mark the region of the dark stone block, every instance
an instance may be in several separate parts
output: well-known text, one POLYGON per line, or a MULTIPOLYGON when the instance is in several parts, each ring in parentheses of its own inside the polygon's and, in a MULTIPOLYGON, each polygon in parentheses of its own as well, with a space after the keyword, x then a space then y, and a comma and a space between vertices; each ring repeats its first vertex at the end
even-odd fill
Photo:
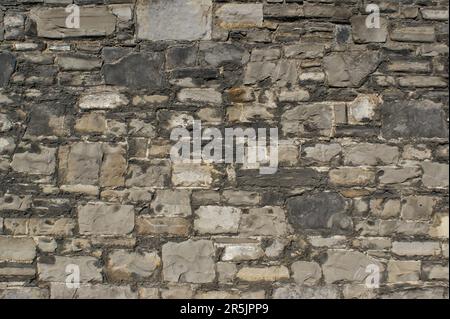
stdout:
POLYGON ((282 187, 287 188, 309 186, 319 186, 324 184, 325 180, 325 175, 322 173, 310 168, 301 168, 299 169, 279 169, 275 174, 267 175, 260 174, 259 170, 244 170, 238 171, 237 176, 238 186, 264 187, 282 187))
POLYGON ((297 231, 300 230, 310 229, 315 230, 323 230, 332 229, 338 231, 349 231, 352 227, 352 221, 350 217, 346 215, 348 205, 345 199, 337 193, 329 192, 320 192, 322 193, 306 194, 291 198, 287 200, 288 219, 291 224, 297 231))
POLYGON ((10 53, 6 52, 1 52, 0 55, 0 87, 4 87, 8 84, 9 80, 15 69, 16 63, 16 59, 14 55, 10 53))
POLYGON ((166 66, 169 69, 173 69, 178 68, 195 66, 197 58, 197 52, 198 50, 196 45, 192 46, 184 47, 175 47, 168 49, 167 53, 166 66))
POLYGON ((448 126, 446 120, 446 116, 442 104, 435 103, 429 100, 423 100, 421 101, 399 101, 385 102, 382 108, 382 134, 384 138, 448 138, 448 126))
POLYGON ((164 62, 164 56, 160 53, 150 53, 146 54, 132 54, 123 58, 117 63, 104 65, 102 72, 103 72, 106 84, 111 85, 125 86, 134 89, 161 89, 165 84, 165 80, 162 69, 164 62))
POLYGON ((48 103, 33 106, 33 107, 29 115, 29 121, 26 132, 25 137, 36 136, 66 136, 70 134, 70 117, 67 113, 68 106, 64 105, 63 102, 56 101, 48 103))

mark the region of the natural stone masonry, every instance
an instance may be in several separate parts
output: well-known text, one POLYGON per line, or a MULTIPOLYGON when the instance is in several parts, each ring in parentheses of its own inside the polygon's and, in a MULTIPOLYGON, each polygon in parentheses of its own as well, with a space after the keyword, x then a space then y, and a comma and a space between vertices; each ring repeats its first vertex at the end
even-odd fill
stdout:
POLYGON ((355 0, 25 0, 0 2, 0 298, 116 298, 121 299, 218 298, 448 298, 449 218, 448 0, 371 1, 355 0), (203 128, 216 128, 223 133, 225 128, 279 128, 279 167, 273 175, 261 175, 257 165, 220 163, 181 163, 170 160, 173 128, 193 128, 192 120, 200 120, 203 128), (380 28, 367 28, 366 4, 374 3, 380 7, 380 28), (66 26, 68 4, 80 5, 80 28, 66 26), (75 265, 80 271, 80 288, 72 289, 65 284, 75 265), (379 277, 379 288, 370 288, 365 283, 379 277))

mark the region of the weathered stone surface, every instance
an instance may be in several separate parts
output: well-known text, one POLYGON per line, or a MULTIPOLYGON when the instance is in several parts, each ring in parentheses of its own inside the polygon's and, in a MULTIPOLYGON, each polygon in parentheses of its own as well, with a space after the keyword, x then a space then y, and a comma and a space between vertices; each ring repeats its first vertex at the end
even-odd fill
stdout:
POLYGON ((359 282, 363 283, 366 278, 369 274, 366 270, 367 266, 372 265, 378 266, 382 272, 383 266, 378 261, 359 252, 353 251, 329 250, 327 254, 328 256, 326 261, 322 267, 325 282, 330 283, 334 283, 343 280, 353 282, 359 282))
POLYGON ((406 42, 434 42, 436 36, 434 27, 430 26, 417 26, 415 27, 399 27, 393 29, 390 35, 391 39, 395 41, 406 42))
POLYGON ((144 280, 152 276, 156 270, 161 264, 161 260, 156 252, 131 252, 124 250, 116 250, 109 255, 107 265, 107 269, 106 271, 109 278, 118 281, 124 280, 128 281, 134 279, 144 280))
POLYGON ((66 26, 66 20, 68 15, 64 8, 49 8, 37 7, 31 10, 30 16, 35 22, 38 36, 48 38, 57 39, 87 36, 106 36, 112 34, 115 30, 116 19, 113 13, 109 11, 106 6, 99 6, 95 7, 80 7, 80 28, 71 28, 66 26))
POLYGON ((90 56, 85 56, 79 55, 77 56, 59 56, 56 60, 56 62, 62 71, 89 71, 101 68, 102 62, 100 59, 90 56))
POLYGON ((180 187, 197 188, 202 188, 209 187, 214 181, 213 173, 213 169, 211 165, 193 164, 186 164, 178 163, 173 166, 172 177, 172 183, 176 186, 180 187))
POLYGON ((388 281, 392 283, 409 282, 416 282, 420 280, 421 266, 421 261, 405 261, 389 260, 387 267, 388 277, 388 281))
POLYGON ((381 57, 379 53, 374 51, 350 51, 352 52, 340 53, 333 53, 324 57, 324 68, 327 76, 328 84, 333 87, 360 87, 371 73, 375 71, 381 62, 381 57))
POLYGON ((303 89, 292 90, 282 89, 279 94, 278 98, 280 102, 297 102, 306 101, 310 99, 310 95, 308 91, 303 89))
MULTIPOLYGON (((436 214, 434 220, 433 225, 430 230, 430 236, 440 238, 449 238, 449 216, 445 214, 436 214)), ((443 249, 444 251, 444 247, 443 245, 443 249)))
POLYGON ((122 145, 114 145, 102 145, 103 155, 103 160, 102 165, 100 171, 100 177, 99 182, 101 186, 106 187, 117 187, 124 186, 125 180, 125 175, 127 167, 126 154, 126 148, 122 145))
POLYGON ((447 164, 428 162, 424 162, 421 164, 424 172, 423 174, 422 181, 425 187, 432 188, 448 188, 449 184, 449 165, 447 164))
POLYGON ((0 211, 10 210, 17 211, 25 211, 29 209, 32 205, 32 198, 30 195, 20 196, 8 194, 6 194, 1 197, 0 198, 0 211))
POLYGON ((408 184, 417 181, 420 176, 422 175, 421 171, 419 167, 405 167, 401 168, 383 167, 379 172, 379 182, 382 184, 403 184, 401 183, 408 184))
POLYGON ((317 144, 313 146, 308 146, 303 148, 303 152, 305 153, 304 159, 317 161, 323 163, 327 163, 340 154, 343 148, 338 144, 317 144))
POLYGON ((250 282, 265 281, 271 282, 289 279, 290 276, 288 268, 284 266, 273 266, 271 267, 263 268, 245 267, 239 270, 236 276, 241 280, 250 282))
POLYGON ((57 283, 51 283, 50 287, 51 293, 50 298, 53 299, 137 299, 137 293, 132 291, 129 286, 115 286, 100 284, 81 284, 79 289, 68 289, 65 283, 57 283))
POLYGON ((215 271, 215 265, 213 260, 214 256, 214 248, 211 242, 207 240, 199 240, 197 241, 190 240, 180 243, 174 243, 170 242, 163 245, 162 247, 163 275, 165 281, 174 282, 203 283, 212 282, 216 276, 215 271))
MULTIPOLYGON (((204 56, 205 62, 212 66, 216 67, 223 64, 228 63, 234 63, 240 65, 242 65, 248 62, 250 55, 247 50, 233 43, 225 43, 205 42, 201 42, 199 46, 200 51, 204 56)), ((245 100, 240 102, 248 102, 248 99, 243 99, 245 100)))
POLYGON ((0 127, 0 132, 6 132, 10 130, 13 126, 12 122, 8 119, 7 115, 5 114, 0 113, 0 118, 1 122, 0 127))
POLYGON ((340 294, 339 289, 335 286, 328 285, 326 286, 309 287, 291 284, 292 285, 283 286, 275 289, 273 295, 273 299, 340 299, 340 294))
POLYGON ((282 128, 284 135, 293 134, 307 137, 313 135, 330 136, 332 128, 333 104, 324 102, 325 103, 314 103, 298 106, 283 113, 282 118, 282 128))
POLYGON ((331 170, 329 174, 329 180, 332 185, 339 186, 368 186, 374 184, 375 180, 375 172, 371 170, 363 168, 347 167, 339 167, 341 168, 331 170))
POLYGON ((372 199, 370 202, 370 210, 373 215, 383 219, 395 218, 395 217, 399 216, 401 207, 401 203, 400 200, 392 199, 386 199, 388 200, 380 199, 372 199))
POLYGON ((5 87, 9 82, 10 78, 14 71, 16 66, 16 59, 14 55, 8 52, 0 52, 0 87, 5 87))
POLYGON ((97 258, 85 256, 70 257, 56 256, 54 259, 54 263, 45 263, 39 259, 37 266, 40 280, 48 282, 58 282, 65 283, 68 274, 66 270, 68 265, 75 265, 79 267, 80 271, 80 283, 93 282, 98 282, 102 280, 101 268, 97 266, 98 260, 97 258))
POLYGON ((0 288, 0 299, 49 299, 49 293, 48 289, 35 287, 12 287, 4 289, 0 288))
POLYGON ((237 262, 241 261, 256 260, 264 256, 264 252, 258 243, 243 243, 241 244, 230 244, 225 245, 223 254, 221 259, 224 261, 232 261, 237 262))
POLYGON ((345 199, 337 193, 327 192, 322 193, 313 193, 289 198, 286 203, 288 211, 288 219, 295 229, 299 231, 306 229, 329 229, 348 230, 352 227, 352 223, 350 217, 346 215, 348 205, 345 199))
POLYGON ((422 8, 421 11, 422 17, 426 20, 430 20, 447 21, 449 18, 449 11, 447 8, 446 10, 442 9, 432 9, 422 8))
POLYGON ((217 24, 222 28, 231 30, 236 29, 243 29, 255 27, 261 27, 263 23, 263 4, 257 3, 247 3, 239 4, 231 3, 229 4, 224 4, 215 10, 215 17, 217 20, 217 24))
POLYGON ((288 231, 288 227, 284 210, 280 207, 265 207, 261 208, 254 208, 249 210, 248 214, 243 214, 241 220, 239 227, 239 234, 247 236, 285 236, 288 231))
POLYGON ((91 185, 97 184, 100 167, 102 159, 102 148, 100 143, 89 143, 79 142, 71 145, 70 148, 66 147, 60 148, 59 155, 60 162, 59 171, 59 178, 62 183, 72 185, 76 184, 91 185))
POLYGON ((448 266, 434 265, 427 265, 423 267, 423 272, 427 279, 432 280, 449 280, 449 270, 448 266))
POLYGON ((291 269, 293 273, 292 278, 300 285, 316 285, 320 280, 322 276, 322 270, 319 264, 312 262, 297 261, 291 265, 291 269))
POLYGON ((436 256, 440 254, 441 250, 439 242, 433 242, 430 241, 426 242, 393 242, 392 251, 395 254, 401 256, 436 256))
POLYGON ((382 101, 380 97, 376 95, 372 94, 366 94, 364 95, 359 95, 353 102, 349 103, 347 107, 348 113, 348 120, 349 124, 358 124, 370 121, 374 119, 377 109, 381 105, 382 101))
POLYGON ((75 220, 70 218, 61 218, 57 219, 47 218, 31 218, 28 223, 27 227, 29 235, 50 236, 69 236, 73 234, 75 229, 75 220))
POLYGON ((135 164, 130 164, 128 167, 128 172, 126 182, 126 186, 149 187, 156 187, 161 188, 167 185, 170 177, 170 168, 169 164, 165 161, 159 161, 155 162, 135 164))
POLYGON ((151 206, 156 215, 159 215, 167 217, 185 217, 190 216, 192 212, 190 204, 190 192, 185 190, 158 190, 156 193, 156 197, 151 206))
POLYGON ((191 226, 191 222, 184 218, 179 218, 177 217, 173 218, 159 217, 143 216, 138 216, 136 222, 137 232, 142 235, 152 235, 181 236, 188 236, 191 226))
POLYGON ((130 233, 134 227, 134 207, 130 205, 110 205, 103 203, 91 203, 78 207, 78 216, 79 230, 81 234, 92 235, 125 235, 130 233))
POLYGON ((56 164, 56 149, 40 146, 37 152, 32 152, 16 153, 13 157, 11 164, 12 169, 17 172, 26 174, 41 175, 51 175, 55 172, 56 164))
POLYGON ((211 206, 202 206, 197 210, 195 212, 196 218, 194 221, 194 229, 201 234, 209 234, 232 233, 237 233, 242 213, 240 209, 235 208, 231 207, 211 206))
POLYGON ((122 58, 115 63, 105 64, 102 69, 106 84, 110 85, 123 86, 135 89, 142 89, 149 88, 156 89, 164 87, 165 81, 163 74, 164 56, 158 52, 141 54, 134 53, 122 58))
POLYGON ((443 78, 439 77, 426 76, 422 76, 418 75, 420 76, 405 76, 398 78, 398 82, 401 87, 405 87, 426 88, 434 88, 432 87, 441 88, 445 88, 448 86, 448 82, 443 78))
POLYGON ((16 238, 12 237, 0 236, 0 262, 9 262, 30 263, 33 261, 36 255, 36 245, 32 238, 16 238))
POLYGON ((360 144, 351 145, 344 147, 344 160, 345 164, 350 165, 369 165, 373 166, 383 164, 395 164, 398 162, 400 154, 397 146, 391 146, 384 144, 380 144, 358 143, 360 144))
POLYGON ((187 88, 182 90, 178 93, 177 98, 182 102, 201 103, 205 103, 209 105, 220 105, 222 101, 222 97, 220 92, 218 92, 214 89, 208 89, 210 88, 202 89, 187 88))
POLYGON ((437 201, 436 197, 426 196, 408 196, 403 204, 401 213, 403 219, 419 220, 417 219, 429 220, 432 214, 437 201))
POLYGON ((98 109, 113 109, 127 105, 129 101, 123 94, 112 92, 100 92, 98 93, 92 93, 84 94, 80 97, 78 107, 83 110, 98 109))
POLYGON ((329 5, 324 5, 308 4, 303 6, 304 14, 305 17, 324 18, 330 18, 338 20, 348 20, 351 15, 351 12, 348 8, 344 7, 329 5))
POLYGON ((405 101, 385 102, 382 107, 382 133, 385 138, 411 138, 420 137, 427 138, 440 137, 444 138, 448 137, 448 126, 446 122, 444 113, 441 104, 435 103, 429 100, 424 100, 420 101, 405 101))
POLYGON ((222 192, 223 201, 226 203, 230 205, 234 205, 238 206, 242 205, 245 206, 249 206, 258 205, 261 201, 261 196, 260 194, 256 192, 237 190, 226 190, 222 192))
POLYGON ((148 1, 144 0, 140 0, 137 4, 136 12, 137 20, 137 38, 142 39, 155 41, 162 40, 209 40, 211 37, 212 21, 212 0, 178 0, 166 1, 152 0, 148 1))
POLYGON ((70 115, 67 114, 69 109, 62 101, 53 101, 50 103, 44 103, 33 107, 29 114, 30 119, 26 130, 25 137, 30 138, 41 136, 56 136, 61 137, 70 135, 70 115))
POLYGON ((384 18, 380 18, 380 28, 368 28, 366 22, 368 18, 367 16, 354 16, 349 20, 351 21, 352 29, 353 40, 357 43, 369 43, 373 42, 380 43, 386 42, 388 33, 388 21, 384 18))

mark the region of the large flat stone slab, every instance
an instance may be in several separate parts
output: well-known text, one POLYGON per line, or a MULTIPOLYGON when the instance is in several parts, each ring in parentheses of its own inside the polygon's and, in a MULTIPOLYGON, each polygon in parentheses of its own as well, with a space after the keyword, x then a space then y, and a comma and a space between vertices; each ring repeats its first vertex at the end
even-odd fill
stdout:
POLYGON ((137 36, 139 39, 156 41, 163 40, 207 40, 211 39, 212 22, 212 0, 139 0, 136 8, 137 26, 137 36))
POLYGON ((69 14, 65 11, 65 7, 59 8, 35 8, 30 11, 30 18, 36 22, 37 32, 39 37, 51 38, 58 39, 63 38, 96 36, 106 36, 111 34, 115 31, 116 17, 107 7, 99 6, 94 7, 80 7, 80 28, 68 28, 66 24, 66 20, 69 14))

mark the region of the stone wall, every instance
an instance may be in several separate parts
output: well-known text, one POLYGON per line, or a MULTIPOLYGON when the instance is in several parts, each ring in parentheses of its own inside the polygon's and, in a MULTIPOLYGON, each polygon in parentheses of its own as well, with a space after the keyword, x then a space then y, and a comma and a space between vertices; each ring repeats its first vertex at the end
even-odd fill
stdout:
POLYGON ((448 0, 136 0, 0 0, 0 298, 448 298, 448 189, 448 0), (206 127, 279 127, 279 170, 273 175, 262 175, 255 167, 215 163, 176 163, 170 160, 171 129, 189 125, 196 118, 206 127), (376 4, 381 11, 380 28, 366 28, 366 5, 376 4), (67 4, 80 4, 80 28, 66 27, 67 4), (79 267, 81 284, 77 290, 66 287, 70 264, 79 267), (380 288, 367 286, 368 277, 379 269, 380 288))

